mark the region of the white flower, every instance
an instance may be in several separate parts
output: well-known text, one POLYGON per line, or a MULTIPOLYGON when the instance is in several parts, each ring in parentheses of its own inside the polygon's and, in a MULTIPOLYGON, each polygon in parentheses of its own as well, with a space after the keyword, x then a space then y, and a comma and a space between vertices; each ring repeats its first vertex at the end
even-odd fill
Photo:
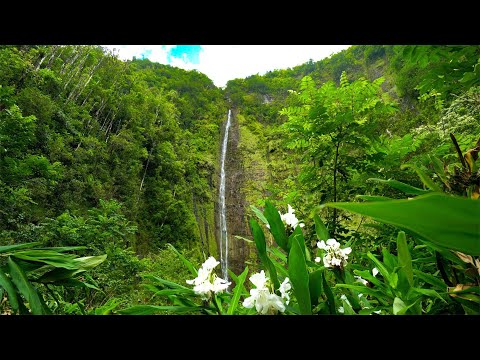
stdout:
POLYGON ((219 293, 224 291, 228 289, 228 287, 231 283, 221 278, 217 277, 216 276, 213 285, 213 290, 215 293, 219 293))
POLYGON ((258 289, 266 287, 266 283, 268 279, 265 275, 264 270, 262 270, 260 271, 262 272, 253 274, 250 278, 250 280, 258 289))
MULTIPOLYGON (((258 313, 263 314, 274 314, 278 311, 283 312, 285 311, 285 305, 284 305, 281 297, 275 294, 270 292, 269 288, 270 284, 269 279, 265 275, 263 270, 259 273, 254 274, 250 277, 250 281, 257 287, 250 290, 250 296, 243 301, 243 306, 246 308, 252 308, 254 305, 258 313)), ((288 277, 282 284, 285 292, 288 288, 289 282, 287 282, 288 277)))
POLYGON ((338 311, 338 312, 343 314, 344 313, 344 309, 342 305, 341 307, 339 307, 337 311, 338 311))
POLYGON ((211 256, 203 263, 202 267, 209 271, 213 270, 220 262, 219 262, 212 256, 211 256))
MULTIPOLYGON (((340 243, 334 239, 328 239, 326 243, 323 240, 317 243, 318 248, 327 251, 323 259, 324 266, 328 268, 336 266, 341 267, 345 266, 347 262, 348 256, 352 251, 351 247, 347 247, 342 249, 340 247, 340 243)), ((316 262, 320 262, 320 258, 319 260, 318 256, 315 260, 316 262)))
MULTIPOLYGON (((368 281, 364 279, 360 276, 353 276, 356 278, 356 282, 360 282, 361 283, 365 286, 367 286, 368 282, 368 281)), ((359 294, 359 298, 360 296, 361 295, 363 294, 359 294)))
POLYGON ((380 314, 381 312, 381 310, 376 310, 378 311, 373 311, 373 313, 380 314))
POLYGON ((315 260, 315 262, 320 262, 321 260, 321 258, 320 257, 316 257, 315 260))
POLYGON ((288 203, 288 212, 284 214, 279 213, 282 221, 288 226, 290 226, 294 229, 299 225, 300 227, 304 227, 304 224, 299 222, 295 215, 295 211, 288 203))
POLYGON ((207 300, 211 297, 212 293, 220 293, 228 289, 228 286, 232 283, 220 278, 212 271, 219 263, 214 257, 210 256, 202 265, 198 270, 198 273, 196 278, 192 280, 186 280, 187 284, 194 285, 193 291, 198 295, 202 296, 202 299, 207 300))
POLYGON ((375 278, 376 276, 379 272, 379 270, 375 267, 372 269, 372 273, 375 278))
POLYGON ((358 296, 359 300, 362 296, 365 296, 361 293, 359 293, 358 296))
POLYGON ((290 298, 289 292, 291 289, 291 285, 288 277, 287 276, 280 286, 279 289, 282 298, 286 299, 285 303, 288 305, 289 304, 290 298))

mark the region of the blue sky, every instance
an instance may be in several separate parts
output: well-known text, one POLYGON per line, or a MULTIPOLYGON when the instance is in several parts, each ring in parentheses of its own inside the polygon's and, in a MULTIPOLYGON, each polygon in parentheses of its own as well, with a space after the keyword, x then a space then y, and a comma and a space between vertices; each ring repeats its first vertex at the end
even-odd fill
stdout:
POLYGON ((277 69, 284 69, 305 63, 311 59, 317 61, 349 47, 349 45, 103 45, 111 49, 115 49, 115 53, 122 59, 147 58, 154 62, 173 65, 188 70, 195 69, 207 75, 218 87, 224 87, 228 80, 245 77, 256 74, 261 74, 277 69))

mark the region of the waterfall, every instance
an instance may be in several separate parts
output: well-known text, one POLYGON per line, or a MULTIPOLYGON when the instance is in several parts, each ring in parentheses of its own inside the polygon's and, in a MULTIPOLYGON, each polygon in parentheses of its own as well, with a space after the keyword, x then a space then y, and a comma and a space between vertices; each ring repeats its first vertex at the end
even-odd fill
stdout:
POLYGON ((228 244, 227 227, 226 214, 225 191, 225 160, 227 149, 228 138, 230 125, 231 121, 231 110, 229 110, 224 134, 221 152, 221 171, 220 178, 219 201, 220 206, 219 215, 220 239, 219 243, 220 247, 220 258, 222 273, 222 278, 228 281, 228 244))

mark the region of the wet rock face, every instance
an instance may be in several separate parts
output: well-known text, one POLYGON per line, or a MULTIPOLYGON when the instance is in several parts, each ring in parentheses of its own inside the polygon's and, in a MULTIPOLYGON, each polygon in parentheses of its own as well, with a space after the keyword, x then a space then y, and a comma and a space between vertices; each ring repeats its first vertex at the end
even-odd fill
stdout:
MULTIPOLYGON (((228 268, 236 274, 240 274, 245 269, 245 261, 248 256, 249 249, 246 242, 235 237, 235 235, 245 237, 249 236, 248 222, 245 215, 246 202, 241 190, 245 180, 244 170, 242 164, 242 155, 239 146, 239 138, 240 134, 239 127, 239 123, 236 116, 238 111, 232 110, 232 115, 225 161, 226 188, 225 192, 226 208, 226 215, 228 239, 228 268)), ((217 246, 219 247, 220 236, 219 219, 219 209, 218 188, 217 191, 217 199, 215 209, 215 222, 217 241, 217 246)), ((218 171, 217 184, 220 184, 220 171, 218 171)))

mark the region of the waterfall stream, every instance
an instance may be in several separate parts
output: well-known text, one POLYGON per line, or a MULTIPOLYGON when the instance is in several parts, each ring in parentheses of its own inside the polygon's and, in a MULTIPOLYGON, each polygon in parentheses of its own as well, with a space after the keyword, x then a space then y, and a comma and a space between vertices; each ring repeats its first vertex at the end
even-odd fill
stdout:
POLYGON ((222 273, 222 278, 228 281, 228 240, 227 227, 226 214, 225 191, 225 160, 227 151, 227 147, 230 124, 231 124, 231 110, 229 110, 224 134, 221 152, 221 169, 220 178, 219 201, 220 206, 219 213, 220 241, 219 240, 220 250, 220 258, 222 273))

